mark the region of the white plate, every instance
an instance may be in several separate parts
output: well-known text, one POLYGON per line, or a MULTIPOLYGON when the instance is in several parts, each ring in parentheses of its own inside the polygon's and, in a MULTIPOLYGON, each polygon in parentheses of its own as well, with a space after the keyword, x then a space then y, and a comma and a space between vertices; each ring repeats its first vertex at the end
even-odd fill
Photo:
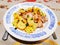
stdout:
POLYGON ((44 39, 50 36, 51 34, 52 36, 52 34, 55 30, 57 26, 57 20, 56 16, 52 10, 44 5, 39 3, 34 3, 36 2, 32 3, 34 2, 24 2, 26 3, 22 3, 15 5, 8 10, 4 16, 3 21, 3 23, 8 33, 15 37, 15 38, 26 41, 36 41, 44 39), (44 24, 44 27, 40 29, 36 29, 36 31, 34 33, 30 34, 28 34, 20 30, 15 30, 11 23, 13 19, 13 13, 15 12, 20 8, 25 8, 23 9, 30 7, 31 7, 34 6, 41 8, 42 11, 45 12, 48 19, 48 22, 44 24))

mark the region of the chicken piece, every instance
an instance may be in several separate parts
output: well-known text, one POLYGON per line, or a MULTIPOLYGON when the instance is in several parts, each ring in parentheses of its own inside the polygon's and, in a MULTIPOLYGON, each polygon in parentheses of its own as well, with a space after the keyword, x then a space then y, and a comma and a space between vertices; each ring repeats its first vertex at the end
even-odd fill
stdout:
POLYGON ((33 18, 31 17, 33 17, 32 13, 27 13, 21 17, 25 18, 23 19, 27 19, 29 17, 33 18))
POLYGON ((45 22, 49 21, 48 20, 46 16, 45 18, 45 22))
POLYGON ((38 22, 38 18, 39 18, 37 14, 33 16, 33 19, 36 24, 38 22))
POLYGON ((40 28, 43 27, 43 24, 41 20, 38 21, 38 26, 36 27, 40 28))
POLYGON ((25 29, 26 25, 27 24, 25 24, 21 21, 19 21, 17 25, 18 28, 22 30, 25 29))
POLYGON ((41 17, 41 19, 42 23, 46 23, 44 22, 48 21, 46 17, 42 16, 44 17, 41 17))
POLYGON ((33 16, 31 12, 30 12, 25 15, 27 15, 32 18, 33 18, 33 16))
POLYGON ((43 16, 39 15, 38 18, 39 16, 38 20, 41 20, 42 23, 45 23, 45 16, 43 16))
POLYGON ((27 19, 27 15, 25 15, 21 16, 25 19, 27 19))
POLYGON ((34 22, 37 23, 38 23, 38 19, 34 19, 34 22))
POLYGON ((33 16, 34 19, 38 19, 38 15, 37 14, 33 16))

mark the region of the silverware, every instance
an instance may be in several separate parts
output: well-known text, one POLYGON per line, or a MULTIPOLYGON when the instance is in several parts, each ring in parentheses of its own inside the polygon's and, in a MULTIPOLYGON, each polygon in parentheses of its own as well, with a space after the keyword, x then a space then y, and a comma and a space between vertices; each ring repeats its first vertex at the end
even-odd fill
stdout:
POLYGON ((55 31, 52 35, 53 39, 57 39, 57 37, 55 33, 55 31))
POLYGON ((5 30, 4 36, 3 34, 2 40, 6 41, 8 38, 9 33, 6 31, 5 30))

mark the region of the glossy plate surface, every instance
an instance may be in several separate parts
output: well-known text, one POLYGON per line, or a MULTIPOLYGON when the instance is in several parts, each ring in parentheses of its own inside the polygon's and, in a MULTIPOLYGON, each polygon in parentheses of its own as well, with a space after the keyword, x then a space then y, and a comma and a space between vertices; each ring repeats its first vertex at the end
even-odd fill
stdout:
POLYGON ((50 36, 55 30, 57 26, 57 20, 56 16, 52 10, 44 5, 39 3, 34 3, 36 2, 32 3, 34 2, 24 2, 26 3, 22 3, 15 5, 8 10, 4 16, 3 21, 3 23, 8 33, 9 33, 16 38, 21 40, 28 41, 36 41, 44 39, 50 36), (12 25, 13 15, 14 11, 15 13, 18 9, 22 8, 26 8, 34 6, 41 8, 42 11, 45 12, 48 19, 48 21, 49 22, 45 23, 44 27, 40 29, 36 29, 36 31, 34 33, 30 34, 28 34, 22 31, 17 29, 16 31, 12 25))

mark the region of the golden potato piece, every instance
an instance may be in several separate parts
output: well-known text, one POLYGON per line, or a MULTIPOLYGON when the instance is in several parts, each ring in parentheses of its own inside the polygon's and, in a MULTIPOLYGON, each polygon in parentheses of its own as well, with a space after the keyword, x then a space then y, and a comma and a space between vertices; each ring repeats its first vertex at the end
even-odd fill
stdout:
POLYGON ((31 7, 27 9, 28 12, 32 12, 32 8, 31 7))
POLYGON ((25 25, 21 20, 17 25, 18 28, 20 29, 24 29, 26 27, 26 23, 25 25))
POLYGON ((25 29, 25 31, 29 34, 33 32, 34 32, 37 27, 37 24, 35 23, 34 22, 32 26, 27 26, 25 29))
POLYGON ((37 23, 33 23, 33 29, 35 30, 37 28, 38 24, 37 23))
POLYGON ((25 32, 29 34, 33 32, 34 30, 31 26, 27 26, 25 29, 25 32))
POLYGON ((13 26, 15 26, 15 29, 17 27, 18 19, 14 19, 13 23, 12 21, 13 26))
POLYGON ((14 13, 14 15, 13 13, 14 19, 18 19, 19 15, 18 13, 14 13))
POLYGON ((20 21, 23 20, 23 19, 20 15, 19 18, 20 21))
POLYGON ((25 13, 25 10, 24 9, 20 9, 19 12, 21 13, 25 13))
POLYGON ((45 12, 41 12, 43 11, 41 9, 40 12, 41 16, 46 16, 45 12))
POLYGON ((33 8, 34 12, 38 12, 39 9, 40 12, 40 9, 36 7, 33 8))
POLYGON ((30 19, 32 18, 28 18, 27 21, 30 26, 33 25, 34 21, 32 20, 30 19))
POLYGON ((46 16, 46 14, 42 12, 42 16, 46 16))

